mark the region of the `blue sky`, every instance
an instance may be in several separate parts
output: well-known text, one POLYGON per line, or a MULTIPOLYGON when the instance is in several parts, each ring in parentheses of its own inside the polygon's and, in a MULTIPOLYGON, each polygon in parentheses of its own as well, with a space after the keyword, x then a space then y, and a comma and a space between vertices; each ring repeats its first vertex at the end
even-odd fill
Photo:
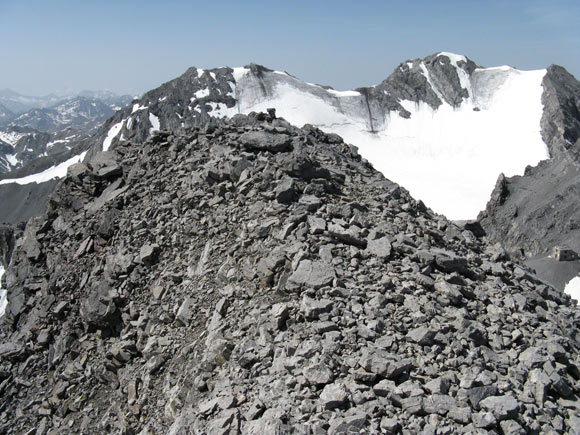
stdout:
POLYGON ((464 54, 482 66, 510 65, 522 69, 539 69, 554 63, 562 65, 580 79, 580 2, 568 0, 536 1, 388 1, 250 1, 132 1, 0 0, 0 38, 2 42, 2 64, 0 68, 0 89, 7 88, 29 95, 39 95, 62 90, 104 89, 133 94, 144 92, 183 73, 190 66, 208 68, 225 65, 240 66, 253 62, 290 73, 304 80, 343 89, 377 84, 389 75, 400 62, 442 51, 464 54))

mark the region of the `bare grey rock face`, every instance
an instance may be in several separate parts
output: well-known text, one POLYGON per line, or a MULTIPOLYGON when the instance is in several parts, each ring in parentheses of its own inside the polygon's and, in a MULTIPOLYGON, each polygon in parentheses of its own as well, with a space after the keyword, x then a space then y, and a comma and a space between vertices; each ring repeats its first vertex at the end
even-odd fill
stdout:
POLYGON ((311 127, 299 129, 270 114, 254 114, 180 132, 159 132, 141 144, 123 143, 73 169, 52 195, 47 212, 27 224, 26 237, 17 242, 4 280, 8 289, 8 310, 0 325, 0 432, 5 433, 136 433, 416 433, 570 433, 578 428, 580 313, 569 297, 540 282, 530 270, 508 257, 503 249, 477 238, 464 227, 437 216, 403 190, 372 169, 350 146, 311 127), (249 131, 280 135, 293 146, 278 151, 244 146, 240 137, 249 131))

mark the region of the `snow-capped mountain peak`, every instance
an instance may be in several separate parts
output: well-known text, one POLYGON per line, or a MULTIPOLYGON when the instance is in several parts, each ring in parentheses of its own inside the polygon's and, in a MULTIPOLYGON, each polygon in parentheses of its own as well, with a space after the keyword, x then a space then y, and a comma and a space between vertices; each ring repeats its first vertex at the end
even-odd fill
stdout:
POLYGON ((362 154, 389 178, 405 187, 435 210, 455 219, 473 218, 484 208, 499 174, 522 174, 526 167, 550 156, 540 134, 542 79, 546 71, 521 71, 509 67, 482 68, 465 56, 446 52, 440 52, 422 59, 414 59, 401 63, 387 79, 374 87, 342 91, 305 82, 289 74, 253 64, 238 68, 190 69, 180 77, 148 93, 111 119, 102 135, 101 146, 107 149, 121 139, 141 141, 157 129, 171 130, 199 125, 221 117, 275 108, 278 114, 297 126, 311 124, 328 132, 337 133, 359 148, 362 154))

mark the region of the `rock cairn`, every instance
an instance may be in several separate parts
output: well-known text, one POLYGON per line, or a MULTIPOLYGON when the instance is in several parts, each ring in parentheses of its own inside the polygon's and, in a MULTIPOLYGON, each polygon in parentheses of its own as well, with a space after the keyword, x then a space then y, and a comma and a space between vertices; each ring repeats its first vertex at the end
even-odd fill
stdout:
POLYGON ((511 260, 500 247, 487 245, 470 231, 432 213, 400 187, 387 180, 338 137, 310 127, 296 128, 270 114, 239 115, 213 126, 179 133, 159 132, 142 145, 120 144, 115 150, 96 155, 88 164, 75 164, 49 202, 48 213, 30 221, 15 250, 6 277, 10 299, 0 338, 0 433, 19 434, 190 434, 495 433, 574 433, 580 430, 579 312, 568 296, 541 283, 531 272, 511 260))

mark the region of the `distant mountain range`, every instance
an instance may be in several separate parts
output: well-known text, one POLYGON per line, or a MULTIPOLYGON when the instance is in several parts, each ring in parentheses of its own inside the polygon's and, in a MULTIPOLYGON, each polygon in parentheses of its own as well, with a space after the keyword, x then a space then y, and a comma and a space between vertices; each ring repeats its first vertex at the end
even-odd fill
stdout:
POLYGON ((27 96, 8 89, 0 90, 0 116, 1 118, 2 107, 11 113, 14 117, 22 114, 32 109, 37 109, 52 108, 77 97, 83 97, 91 99, 99 100, 108 106, 113 110, 117 110, 129 103, 134 98, 129 95, 118 95, 109 91, 94 91, 86 90, 75 94, 65 95, 50 94, 45 96, 27 96))
POLYGON ((120 96, 108 91, 82 91, 78 95, 65 97, 53 94, 41 97, 27 96, 5 89, 0 92, 0 174, 16 170, 38 159, 56 155, 71 148, 76 144, 85 139, 118 110, 130 103, 134 97, 127 95, 120 96))
POLYGON ((38 108, 32 109, 10 120, 8 125, 13 126, 26 127, 30 127, 43 132, 57 132, 72 127, 87 132, 89 132, 115 113, 115 110, 101 100, 94 98, 80 97, 76 97, 47 108, 38 108))

